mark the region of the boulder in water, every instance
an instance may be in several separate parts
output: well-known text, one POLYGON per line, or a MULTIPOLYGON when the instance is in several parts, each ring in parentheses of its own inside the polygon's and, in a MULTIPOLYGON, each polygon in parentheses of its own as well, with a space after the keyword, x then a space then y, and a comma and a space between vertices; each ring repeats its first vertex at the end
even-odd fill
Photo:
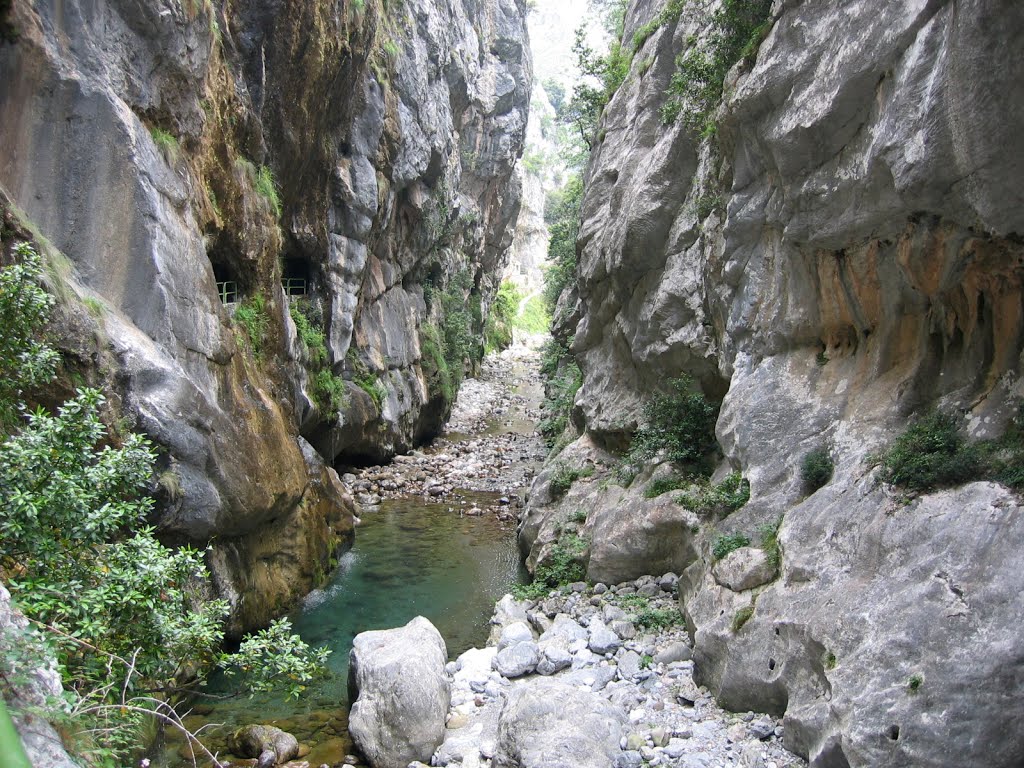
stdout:
POLYGON ((299 744, 294 736, 276 727, 263 725, 248 725, 234 731, 229 740, 229 747, 232 753, 245 758, 257 758, 259 768, 287 762, 298 756, 299 744))
POLYGON ((413 761, 429 762, 434 751, 442 743, 445 732, 445 721, 451 698, 450 683, 445 672, 447 653, 444 641, 437 629, 425 618, 417 617, 402 628, 365 632, 356 636, 350 656, 350 686, 359 694, 351 708, 349 727, 352 738, 373 768, 405 768, 413 761))

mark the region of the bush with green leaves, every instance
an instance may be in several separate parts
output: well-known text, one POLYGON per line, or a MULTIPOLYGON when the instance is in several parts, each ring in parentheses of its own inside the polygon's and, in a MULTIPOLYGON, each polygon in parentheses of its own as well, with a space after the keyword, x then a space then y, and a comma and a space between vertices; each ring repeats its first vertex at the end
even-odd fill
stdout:
POLYGON ((697 478, 696 487, 678 496, 675 501, 698 514, 705 515, 715 514, 726 515, 741 508, 750 500, 750 484, 739 472, 733 471, 721 483, 713 484, 707 478, 697 478))
POLYGON ((508 279, 501 283, 490 308, 490 312, 484 325, 485 349, 488 352, 505 350, 512 344, 513 336, 512 332, 522 295, 517 286, 508 279))
POLYGON ((593 466, 582 469, 571 468, 563 464, 557 464, 549 485, 550 494, 554 500, 565 495, 576 480, 593 476, 594 470, 593 466))
POLYGON ((985 476, 984 450, 978 444, 969 444, 960 432, 958 418, 938 411, 932 411, 914 423, 894 441, 890 448, 881 455, 882 475, 887 482, 914 491, 926 491, 952 486, 985 476))
POLYGON ((248 342, 250 350, 257 361, 261 360, 269 326, 269 316, 267 312, 265 299, 260 293, 240 301, 234 313, 234 320, 245 332, 244 336, 248 342))
POLYGON ((806 493, 813 493, 828 483, 832 476, 834 467, 833 461, 828 449, 822 447, 812 450, 805 455, 801 463, 801 479, 806 493))
MULTIPOLYGON (((0 672, 6 676, 30 654, 56 658, 68 696, 60 711, 50 712, 66 719, 62 724, 86 759, 124 765, 129 751, 142 746, 140 730, 147 716, 181 726, 173 707, 196 688, 212 665, 233 666, 241 657, 219 652, 227 603, 202 598, 208 577, 201 552, 190 548, 170 549, 161 544, 145 521, 152 509, 149 489, 157 452, 143 436, 129 434, 114 442, 100 418, 105 398, 96 390, 82 388, 53 415, 40 408, 28 412, 19 386, 8 386, 0 395, 6 412, 25 414, 22 424, 0 444, 0 568, 15 599, 30 622, 30 636, 0 654, 0 672)), ((43 295, 39 259, 22 245, 20 264, 0 270, 0 316, 14 319, 0 341, 0 364, 17 383, 39 385, 52 377, 55 352, 33 337, 45 324, 52 301, 43 295)), ((294 692, 313 677, 325 652, 312 652, 300 641, 281 648, 277 634, 259 633, 249 640, 249 648, 264 647, 263 660, 248 670, 256 688, 284 678, 294 692)))
POLYGON ((545 220, 549 228, 548 265, 544 273, 544 300, 548 313, 553 317, 560 297, 565 290, 575 285, 577 262, 576 244, 578 237, 584 188, 582 172, 573 172, 563 187, 549 193, 545 207, 545 220))
POLYGON ((684 488, 690 481, 687 477, 677 474, 672 474, 653 479, 644 489, 643 494, 646 499, 655 498, 667 492, 684 488))
POLYGON ((771 0, 724 0, 711 17, 708 38, 702 45, 692 36, 688 41, 688 47, 677 59, 677 70, 671 80, 661 112, 663 122, 670 123, 682 116, 688 127, 709 134, 713 129, 711 117, 722 96, 726 75, 737 61, 752 61, 758 47, 770 29, 771 0))
POLYGON ((782 559, 778 536, 784 517, 780 515, 775 521, 766 523, 761 525, 758 530, 761 541, 761 547, 765 553, 769 563, 773 568, 778 569, 781 565, 782 559))
POLYGON ((642 423, 633 438, 630 449, 624 463, 635 470, 660 452, 664 452, 665 458, 679 465, 705 474, 709 469, 707 458, 717 445, 714 430, 719 410, 693 384, 690 378, 685 376, 668 382, 668 391, 656 393, 643 407, 642 423))
POLYGON ((261 166, 256 173, 255 182, 256 190, 268 203, 276 218, 280 218, 282 211, 282 207, 277 184, 272 171, 268 166, 261 166))
POLYGON ((551 590, 584 580, 585 576, 585 569, 582 559, 588 546, 586 539, 574 533, 563 532, 545 560, 535 569, 532 583, 525 585, 516 585, 511 592, 518 599, 539 599, 547 595, 551 590))
POLYGON ((716 561, 720 560, 732 552, 742 547, 748 546, 751 542, 749 538, 741 532, 737 532, 718 536, 713 544, 712 549, 713 560, 716 561))
POLYGON ((731 628, 734 633, 739 631, 753 616, 755 612, 754 606, 745 606, 745 607, 738 609, 734 614, 731 624, 731 628))

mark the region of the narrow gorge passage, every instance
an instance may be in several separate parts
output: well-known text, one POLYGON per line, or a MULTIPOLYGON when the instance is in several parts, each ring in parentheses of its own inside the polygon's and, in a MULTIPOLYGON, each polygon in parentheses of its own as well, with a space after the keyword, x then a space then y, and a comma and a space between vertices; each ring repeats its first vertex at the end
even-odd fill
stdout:
MULTIPOLYGON (((516 513, 546 451, 536 429, 542 392, 537 369, 540 356, 534 339, 485 357, 479 377, 463 382, 446 432, 429 446, 396 458, 392 464, 358 469, 344 475, 345 483, 357 493, 363 511, 354 548, 343 555, 325 584, 308 595, 293 616, 293 628, 309 645, 331 648, 326 677, 307 689, 299 700, 286 700, 276 694, 196 705, 186 725, 201 732, 212 751, 229 754, 228 735, 237 728, 256 723, 278 727, 296 736, 311 751, 303 758, 311 765, 336 765, 354 752, 347 728, 349 700, 348 667, 353 638, 360 632, 402 626, 420 614, 430 620, 443 635, 451 659, 472 647, 486 644, 495 602, 526 577, 515 540, 516 513)), ((188 747, 173 736, 158 765, 170 767, 192 765, 188 747)))

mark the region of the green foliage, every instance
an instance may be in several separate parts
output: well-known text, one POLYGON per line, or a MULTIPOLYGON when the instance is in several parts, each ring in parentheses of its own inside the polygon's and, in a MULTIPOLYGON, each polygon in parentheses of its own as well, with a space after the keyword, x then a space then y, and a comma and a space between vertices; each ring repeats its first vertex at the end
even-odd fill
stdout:
POLYGON ((582 560, 588 545, 587 540, 573 533, 563 533, 551 550, 550 554, 536 569, 533 575, 533 581, 527 585, 516 585, 513 589, 513 595, 518 599, 538 599, 547 595, 550 591, 572 583, 584 580, 585 570, 582 560))
POLYGON ((968 444, 960 433, 958 420, 953 416, 934 410, 910 426, 881 457, 884 479, 892 484, 915 491, 927 491, 959 484, 983 476, 982 451, 975 445, 968 444))
POLYGON ((766 523, 760 526, 758 530, 761 541, 761 547, 766 554, 769 563, 773 568, 778 569, 781 565, 781 551, 778 539, 778 534, 784 517, 780 515, 774 522, 766 523))
POLYGON ((563 363, 559 373, 545 383, 545 398, 541 405, 542 418, 538 428, 550 449, 556 441, 565 431, 569 424, 569 416, 577 392, 582 384, 582 372, 574 360, 568 360, 563 363))
POLYGON ((649 607, 638 611, 636 619, 636 624, 641 627, 647 629, 665 629, 682 623, 682 614, 678 608, 659 608, 649 607))
POLYGON ((325 368, 318 371, 313 378, 311 395, 318 408, 323 412, 336 413, 345 410, 348 404, 344 379, 334 374, 330 368, 325 368))
POLYGON ((736 611, 733 617, 731 628, 734 633, 739 631, 749 620, 754 614, 755 610, 754 606, 746 606, 736 611))
POLYGON ((587 512, 581 509, 575 511, 571 513, 568 519, 569 522, 579 524, 585 524, 587 517, 587 512))
POLYGON ((804 488, 808 493, 812 493, 821 488, 828 483, 832 476, 834 467, 833 461, 827 448, 821 447, 808 452, 804 457, 801 463, 801 477, 804 488))
POLYGON ((698 221, 703 221, 715 211, 721 209, 724 203, 723 198, 719 195, 705 194, 697 197, 694 202, 694 210, 698 221))
POLYGON ((173 134, 157 126, 150 127, 150 133, 155 143, 168 160, 175 160, 178 156, 180 148, 178 140, 173 134))
POLYGON ((371 371, 364 361, 363 361, 354 347, 350 347, 347 354, 346 361, 352 373, 354 383, 370 396, 378 413, 382 410, 383 401, 387 393, 377 374, 371 371))
POLYGON ((483 355, 483 345, 478 342, 474 329, 483 327, 480 315, 480 296, 467 269, 462 269, 454 274, 441 296, 442 319, 439 330, 440 346, 444 361, 443 369, 447 372, 447 378, 442 381, 442 389, 448 402, 453 402, 463 378, 467 362, 479 361, 483 355))
MULTIPOLYGON (((232 665, 238 658, 218 653, 227 603, 202 599, 207 578, 202 553, 191 548, 167 549, 144 522, 154 503, 147 495, 156 454, 147 439, 130 433, 116 446, 99 417, 105 400, 99 391, 82 388, 53 415, 40 408, 28 413, 20 431, 0 443, 0 567, 19 606, 32 624, 17 640, 0 636, 0 673, 10 681, 33 655, 35 667, 55 657, 67 694, 47 715, 59 718, 87 760, 123 765, 140 740, 138 732, 148 716, 175 723, 174 706, 203 679, 210 664, 232 665)), ((0 270, 0 317, 16 315, 19 305, 31 311, 6 330, 0 347, 3 365, 15 380, 43 383, 47 377, 37 358, 49 359, 56 354, 42 343, 30 341, 47 320, 50 302, 37 295, 38 261, 28 248, 17 249, 24 263, 0 270)), ((324 652, 313 653, 300 641, 287 646, 277 643, 252 672, 266 685, 283 669, 312 673, 324 652)), ((6 410, 26 412, 19 390, 10 387, 1 394, 6 410)))
POLYGON ((704 47, 698 47, 697 40, 692 37, 688 42, 688 49, 677 58, 677 70, 671 80, 661 112, 663 122, 672 123, 681 115, 689 128, 706 133, 714 131, 710 123, 713 111, 721 99, 726 75, 735 62, 752 60, 760 43, 770 29, 771 0, 725 0, 711 17, 709 37, 704 47))
POLYGON ((269 325, 269 317, 266 310, 266 303, 264 298, 260 293, 239 302, 234 314, 234 320, 244 331, 254 358, 258 361, 262 359, 263 350, 269 325))
POLYGON ((328 353, 324 331, 312 318, 311 305, 307 300, 292 300, 289 305, 289 311, 296 328, 310 365, 317 369, 326 364, 328 359, 328 353))
POLYGON ((546 308, 542 295, 535 295, 528 299, 522 309, 513 319, 513 327, 534 334, 546 332, 551 324, 551 317, 546 308))
POLYGON ((501 284, 492 304, 490 312, 484 327, 485 347, 487 352, 507 349, 512 343, 512 329, 515 324, 515 319, 522 296, 517 286, 510 281, 505 280, 501 284))
POLYGON ((549 486, 550 492, 553 499, 557 499, 565 495, 575 481, 581 478, 591 477, 594 473, 594 467, 588 467, 582 470, 569 467, 563 464, 556 465, 556 467, 549 486))
POLYGON ((638 51, 651 36, 659 29, 664 26, 673 26, 677 23, 690 0, 670 0, 660 13, 636 31, 632 41, 634 51, 638 51))
POLYGON ((280 218, 282 210, 279 194, 272 170, 267 166, 261 166, 256 173, 255 184, 257 192, 267 200, 276 218, 280 218))
POLYGON ((824 658, 823 665, 825 669, 830 670, 834 669, 837 665, 837 658, 834 652, 827 652, 824 658))
POLYGON ((23 397, 25 392, 49 381, 54 375, 59 358, 53 349, 35 338, 49 318, 55 300, 41 286, 43 272, 40 257, 27 243, 21 243, 14 250, 19 262, 0 271, 0 431, 6 432, 15 424, 18 414, 17 401, 23 397))
POLYGON ((731 472, 720 484, 712 484, 706 479, 698 479, 697 488, 677 496, 676 502, 699 514, 728 514, 739 509, 749 501, 750 493, 749 482, 738 472, 731 472))
POLYGON ((574 172, 562 188, 549 194, 546 204, 545 218, 549 228, 548 260, 550 265, 544 273, 544 301, 549 314, 554 315, 559 298, 566 289, 575 286, 577 262, 576 243, 579 231, 581 207, 584 189, 582 175, 574 172))
POLYGON ((751 543, 749 538, 741 532, 737 532, 730 534, 722 535, 716 538, 712 548, 713 561, 720 560, 732 552, 751 543))
POLYGON ((228 676, 239 674, 244 679, 246 689, 254 693, 283 690, 287 698, 297 699, 308 685, 322 673, 327 658, 331 652, 328 648, 311 649, 298 635, 291 633, 291 623, 286 617, 272 622, 270 626, 245 638, 235 653, 223 655, 218 662, 228 676))
POLYGON ((677 490, 685 487, 689 481, 686 477, 676 474, 672 474, 652 480, 645 488, 643 494, 645 498, 654 498, 670 491, 677 490))
POLYGON ((923 685, 924 679, 920 674, 915 674, 910 676, 907 683, 907 688, 910 693, 916 693, 920 688, 923 685))
POLYGON ((668 382, 669 392, 657 393, 643 407, 643 423, 635 435, 625 462, 627 466, 636 468, 663 450, 667 459, 680 465, 693 467, 703 471, 707 469, 707 457, 716 445, 714 428, 719 408, 710 403, 703 394, 694 388, 691 380, 685 376, 668 382))
POLYGON ((440 331, 434 324, 428 322, 421 325, 420 332, 421 365, 430 390, 440 392, 445 400, 450 403, 454 401, 459 379, 457 380, 449 368, 440 331))

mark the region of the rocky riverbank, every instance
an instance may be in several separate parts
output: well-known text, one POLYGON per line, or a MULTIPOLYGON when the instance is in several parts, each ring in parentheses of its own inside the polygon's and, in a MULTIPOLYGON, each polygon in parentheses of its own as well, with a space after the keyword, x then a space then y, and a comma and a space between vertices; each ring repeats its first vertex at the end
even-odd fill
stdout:
POLYGON ((768 715, 753 712, 729 713, 718 706, 707 689, 694 684, 690 641, 682 624, 676 596, 677 575, 667 574, 659 578, 648 576, 615 586, 574 584, 539 601, 518 601, 507 595, 496 607, 491 640, 486 648, 469 650, 447 666, 451 681, 451 703, 444 739, 429 764, 470 768, 553 765, 635 767, 639 766, 778 768, 807 765, 782 747, 782 722, 768 715), (556 763, 537 762, 558 755, 556 763))
POLYGON ((446 432, 429 446, 395 458, 391 464, 371 466, 347 473, 342 477, 364 507, 373 507, 384 499, 415 496, 431 501, 451 504, 453 512, 469 515, 491 514, 510 522, 516 520, 515 510, 522 505, 524 492, 537 472, 546 452, 543 442, 536 431, 543 388, 537 369, 538 353, 534 345, 518 343, 507 350, 485 357, 479 377, 463 381, 446 432), (494 494, 493 500, 479 494, 494 494))

